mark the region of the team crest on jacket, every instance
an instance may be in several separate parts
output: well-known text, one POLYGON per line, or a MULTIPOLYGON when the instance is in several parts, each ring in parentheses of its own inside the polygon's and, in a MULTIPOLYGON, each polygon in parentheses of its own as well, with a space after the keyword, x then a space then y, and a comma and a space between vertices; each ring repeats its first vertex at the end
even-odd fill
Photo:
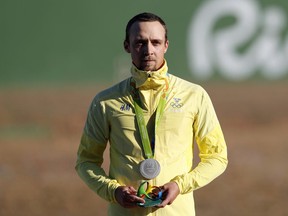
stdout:
POLYGON ((183 108, 183 103, 181 103, 181 98, 172 98, 174 99, 170 102, 169 107, 169 111, 174 112, 183 112, 182 106, 183 108))

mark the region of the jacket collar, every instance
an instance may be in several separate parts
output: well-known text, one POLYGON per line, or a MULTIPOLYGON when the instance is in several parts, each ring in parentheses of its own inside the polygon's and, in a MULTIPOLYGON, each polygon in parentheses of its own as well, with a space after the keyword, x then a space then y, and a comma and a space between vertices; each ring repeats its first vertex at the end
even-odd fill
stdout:
POLYGON ((168 73, 168 67, 166 61, 166 59, 162 67, 156 71, 144 71, 140 70, 134 65, 132 65, 131 70, 132 78, 134 81, 136 85, 136 88, 145 89, 157 89, 165 85, 168 73))

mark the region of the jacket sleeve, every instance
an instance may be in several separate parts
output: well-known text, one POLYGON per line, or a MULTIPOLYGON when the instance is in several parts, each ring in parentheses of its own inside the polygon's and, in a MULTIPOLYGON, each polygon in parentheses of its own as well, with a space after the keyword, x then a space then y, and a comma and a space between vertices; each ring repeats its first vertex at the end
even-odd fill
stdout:
POLYGON ((219 123, 214 109, 211 101, 207 93, 203 90, 201 95, 199 98, 199 106, 198 110, 193 127, 194 132, 199 151, 199 155, 200 161, 196 167, 189 173, 177 176, 171 181, 175 181, 178 185, 180 189, 180 193, 184 194, 197 189, 206 185, 224 172, 226 168, 228 163, 227 154, 227 148, 225 140, 219 123))
POLYGON ((119 185, 116 180, 108 177, 102 167, 103 159, 103 154, 107 144, 109 136, 109 127, 108 122, 105 118, 105 109, 95 98, 90 107, 79 147, 77 154, 76 170, 78 174, 81 178, 88 186, 91 189, 104 199, 111 202, 115 202, 114 192, 119 185))

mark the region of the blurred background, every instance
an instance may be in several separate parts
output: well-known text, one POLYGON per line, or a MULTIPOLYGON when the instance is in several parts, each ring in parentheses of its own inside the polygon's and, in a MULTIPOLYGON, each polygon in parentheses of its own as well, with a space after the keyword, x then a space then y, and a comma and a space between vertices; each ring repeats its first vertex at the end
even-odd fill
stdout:
MULTIPOLYGON (((287 158, 288 146, 288 113, 288 30, 288 3, 284 0, 207 0, 177 2, 157 1, 91 1, 61 0, 39 1, 1 0, 0 5, 0 138, 0 215, 6 216, 67 215, 71 216, 106 215, 106 202, 102 200, 81 181, 74 169, 77 151, 89 104, 97 92, 129 76, 130 56, 122 50, 126 24, 131 17, 143 11, 156 13, 166 21, 168 27, 169 49, 166 56, 170 73, 201 85, 207 90, 212 99, 227 141, 229 157, 229 165, 225 173, 204 188, 195 191, 196 209, 197 215, 214 216, 227 215, 264 216, 269 215, 288 216, 288 185, 287 158)), ((108 169, 107 159, 103 166, 108 169)))

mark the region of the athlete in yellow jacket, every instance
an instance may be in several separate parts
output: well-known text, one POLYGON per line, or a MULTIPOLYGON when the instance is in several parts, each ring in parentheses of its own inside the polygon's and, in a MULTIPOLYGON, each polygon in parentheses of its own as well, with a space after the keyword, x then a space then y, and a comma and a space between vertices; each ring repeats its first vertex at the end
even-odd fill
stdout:
POLYGON ((164 57, 168 47, 167 31, 166 26, 162 19, 154 14, 144 13, 137 15, 128 22, 126 29, 126 38, 124 42, 124 48, 132 57, 131 77, 97 94, 91 104, 79 148, 76 169, 78 173, 87 185, 101 197, 109 202, 108 215, 118 216, 143 215, 171 216, 180 215, 195 215, 193 191, 209 183, 223 172, 227 165, 227 149, 220 125, 210 99, 205 90, 200 86, 186 81, 168 73, 168 67, 164 57), (141 132, 141 127, 139 123, 141 115, 144 120, 152 150, 152 159, 156 160, 160 166, 160 173, 147 181, 152 185, 159 186, 162 191, 161 203, 153 207, 139 207, 139 203, 143 204, 145 200, 137 195, 137 189, 143 181, 148 179, 140 171, 141 164, 147 157, 141 132), (110 149, 110 169, 107 175, 101 167, 103 160, 103 153, 109 142, 110 149), (199 156, 201 160, 193 169, 193 159, 194 139, 199 147, 199 156), (136 105, 140 107, 141 114, 137 110, 136 105), (138 95, 137 104, 135 94, 138 95), (159 108, 161 103, 163 108, 159 108))

